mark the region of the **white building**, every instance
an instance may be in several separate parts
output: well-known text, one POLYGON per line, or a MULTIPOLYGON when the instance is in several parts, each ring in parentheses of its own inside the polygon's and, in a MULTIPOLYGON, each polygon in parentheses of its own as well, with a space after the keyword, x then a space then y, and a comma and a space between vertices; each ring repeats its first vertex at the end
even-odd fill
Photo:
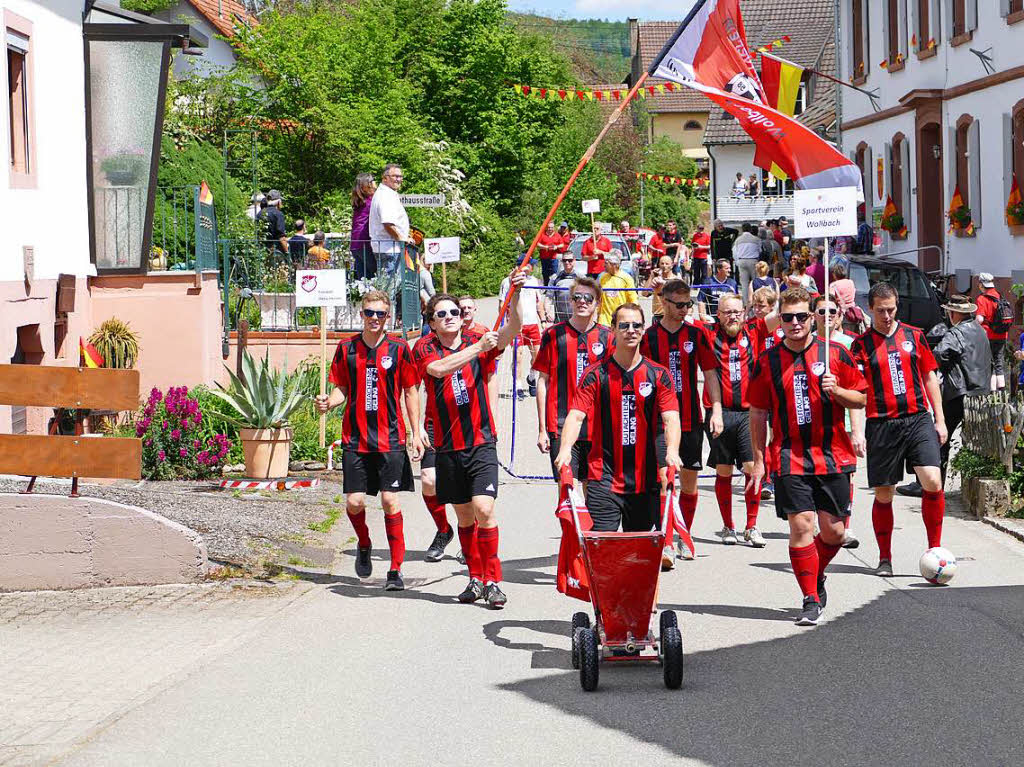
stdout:
POLYGON ((862 170, 869 217, 878 222, 887 197, 891 196, 909 231, 904 241, 883 232, 883 252, 912 251, 900 257, 917 262, 922 268, 957 275, 957 290, 969 289, 969 274, 985 270, 1003 279, 1001 287, 1024 279, 1024 227, 1008 226, 1005 210, 1013 173, 1024 182, 1024 0, 839 0, 839 78, 878 93, 877 112, 867 97, 848 88, 840 88, 840 144, 843 152, 857 161, 862 170), (973 231, 948 232, 947 211, 957 185, 971 214, 973 231))

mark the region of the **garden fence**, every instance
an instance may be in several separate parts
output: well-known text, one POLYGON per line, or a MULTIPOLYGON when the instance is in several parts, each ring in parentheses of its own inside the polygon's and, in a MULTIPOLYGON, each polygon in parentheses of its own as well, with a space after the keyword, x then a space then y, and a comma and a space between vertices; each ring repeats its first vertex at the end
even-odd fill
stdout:
POLYGON ((1005 392, 979 396, 970 396, 965 398, 965 413, 963 427, 963 446, 981 455, 1001 463, 1006 467, 1008 472, 1012 472, 1016 449, 1024 422, 1024 400, 1020 396, 1011 399, 1005 392))

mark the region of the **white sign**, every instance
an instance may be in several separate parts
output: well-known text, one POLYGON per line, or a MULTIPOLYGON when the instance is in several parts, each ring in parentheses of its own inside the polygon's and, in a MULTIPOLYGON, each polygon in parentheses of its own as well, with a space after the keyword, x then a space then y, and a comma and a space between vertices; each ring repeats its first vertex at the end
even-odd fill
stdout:
POLYGON ((601 209, 600 206, 600 202, 598 199, 582 200, 582 213, 599 213, 601 209))
POLYGON ((326 270, 296 270, 296 307, 329 306, 347 306, 347 290, 346 269, 328 269, 326 270))
POLYGON ((460 237, 446 237, 444 238, 432 238, 424 239, 423 244, 424 259, 427 264, 459 262, 460 258, 460 237))
POLYGON ((857 219, 856 212, 858 204, 856 187, 838 187, 806 190, 794 190, 794 236, 798 238, 829 237, 849 235, 857 235, 857 219))
POLYGON ((408 207, 435 208, 444 207, 446 199, 444 194, 440 193, 436 194, 424 194, 416 195, 412 194, 400 195, 400 200, 403 206, 408 207))

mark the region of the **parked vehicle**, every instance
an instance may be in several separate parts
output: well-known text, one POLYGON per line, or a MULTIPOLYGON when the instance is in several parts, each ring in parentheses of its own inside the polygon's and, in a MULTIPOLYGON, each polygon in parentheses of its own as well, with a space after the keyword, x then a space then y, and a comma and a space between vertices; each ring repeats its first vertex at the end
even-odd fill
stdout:
POLYGON ((893 285, 899 295, 898 320, 927 331, 946 319, 942 309, 943 297, 924 273, 914 264, 903 260, 864 255, 850 255, 849 260, 849 275, 857 287, 856 302, 868 314, 868 291, 876 282, 885 281, 893 285))

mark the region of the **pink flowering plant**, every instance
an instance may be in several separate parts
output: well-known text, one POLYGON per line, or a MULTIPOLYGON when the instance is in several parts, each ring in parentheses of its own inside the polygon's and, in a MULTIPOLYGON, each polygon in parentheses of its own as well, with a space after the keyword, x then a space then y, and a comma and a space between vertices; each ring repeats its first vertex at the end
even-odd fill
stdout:
POLYGON ((156 388, 152 389, 147 401, 137 414, 135 421, 135 435, 142 440, 142 473, 145 478, 161 480, 180 479, 203 479, 219 475, 232 446, 231 440, 224 434, 210 430, 195 394, 189 392, 187 386, 169 388, 165 394, 156 388))

